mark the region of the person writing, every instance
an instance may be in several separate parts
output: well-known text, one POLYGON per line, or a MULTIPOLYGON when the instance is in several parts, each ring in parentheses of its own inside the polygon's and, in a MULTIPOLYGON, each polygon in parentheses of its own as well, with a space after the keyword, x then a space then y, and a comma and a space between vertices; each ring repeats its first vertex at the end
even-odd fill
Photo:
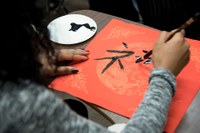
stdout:
MULTIPOLYGON (((52 64, 56 56, 56 51, 51 46, 45 38, 45 31, 39 37, 35 32, 30 24, 39 24, 40 18, 39 19, 35 13, 37 12, 37 4, 34 3, 38 0, 22 0, 16 1, 13 0, 9 1, 3 1, 3 5, 7 7, 12 11, 6 12, 1 11, 2 21, 3 26, 1 30, 3 34, 1 37, 0 62, 1 60, 0 73, 0 133, 12 132, 29 133, 40 133, 44 132, 53 133, 68 133, 72 132, 79 133, 107 133, 111 132, 106 128, 77 114, 72 110, 58 97, 45 86, 40 80, 41 79, 40 75, 41 67, 45 67, 52 64), (41 63, 41 60, 37 58, 44 51, 45 53, 45 61, 41 63)), ((123 133, 128 132, 138 133, 145 132, 161 133, 164 127, 166 120, 169 105, 176 89, 176 77, 187 64, 190 56, 189 45, 184 38, 184 33, 180 32, 176 33, 170 40, 166 42, 167 37, 172 33, 162 31, 153 49, 153 63, 154 67, 149 78, 149 86, 144 98, 133 116, 121 132, 123 133)), ((88 51, 80 51, 85 53, 88 54, 88 51)), ((64 58, 56 58, 60 60, 64 58)))

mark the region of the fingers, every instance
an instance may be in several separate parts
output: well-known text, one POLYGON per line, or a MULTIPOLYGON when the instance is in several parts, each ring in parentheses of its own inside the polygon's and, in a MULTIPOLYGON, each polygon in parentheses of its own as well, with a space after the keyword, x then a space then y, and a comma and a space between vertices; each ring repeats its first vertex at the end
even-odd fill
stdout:
POLYGON ((88 59, 89 51, 85 50, 77 49, 61 49, 56 51, 57 55, 57 61, 71 60, 76 61, 83 61, 88 59))
POLYGON ((169 33, 165 31, 161 31, 161 32, 158 38, 157 42, 161 42, 157 44, 165 43, 164 42, 167 38, 169 36, 167 36, 169 33))
POLYGON ((179 29, 175 29, 170 32, 162 31, 161 30, 160 36, 159 36, 157 41, 160 42, 159 44, 166 42, 166 40, 168 40, 171 35, 174 34, 172 37, 169 41, 173 40, 174 39, 182 39, 185 35, 185 30, 182 30, 179 32, 176 31, 179 29), (178 33, 175 33, 176 32, 178 33))
MULTIPOLYGON (((179 62, 180 68, 184 68, 184 65, 185 67, 188 63, 190 59, 190 50, 187 50, 183 57, 183 59, 179 62)), ((176 77, 180 72, 182 69, 176 69, 176 72, 175 70, 174 74, 176 77)))
POLYGON ((173 34, 174 34, 174 32, 180 33, 179 32, 184 36, 185 36, 185 30, 183 28, 181 31, 177 32, 178 29, 175 29, 170 32, 168 33, 173 34))
POLYGON ((170 40, 166 41, 166 37, 167 38, 173 34, 176 30, 171 31, 173 32, 164 32, 166 31, 161 32, 159 37, 156 42, 153 49, 153 57, 152 55, 153 63, 154 67, 161 67, 165 68, 169 70, 177 76, 179 73, 186 65, 189 61, 190 52, 189 49, 189 43, 185 40, 184 35, 184 31, 178 32, 172 36, 172 37, 170 40))
POLYGON ((80 63, 81 61, 85 61, 83 60, 74 60, 65 64, 69 66, 74 65, 80 63))
POLYGON ((43 77, 49 77, 56 76, 67 75, 74 74, 78 73, 78 69, 75 68, 70 66, 59 66, 51 65, 53 66, 47 65, 43 66, 40 70, 40 75, 43 77))
POLYGON ((185 30, 183 30, 185 29, 181 30, 182 35, 185 36, 185 30))
POLYGON ((168 42, 172 41, 173 43, 173 41, 177 43, 179 42, 180 43, 184 43, 184 41, 185 37, 184 39, 185 34, 185 30, 180 30, 182 31, 177 32, 178 29, 176 29, 174 30, 170 32, 169 32, 167 36, 168 36, 167 39, 168 41, 166 42, 168 42), (171 38, 169 37, 172 36, 171 38), (171 39, 168 39, 169 38, 171 39))
POLYGON ((78 69, 74 68, 75 67, 65 66, 61 66, 57 67, 54 73, 54 76, 67 75, 71 74, 75 74, 78 73, 78 69))

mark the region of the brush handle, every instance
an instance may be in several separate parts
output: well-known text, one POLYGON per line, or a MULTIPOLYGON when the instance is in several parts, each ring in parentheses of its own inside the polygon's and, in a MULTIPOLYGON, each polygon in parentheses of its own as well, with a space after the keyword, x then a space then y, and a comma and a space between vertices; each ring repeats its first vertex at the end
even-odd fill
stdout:
POLYGON ((174 35, 182 30, 182 28, 177 29, 176 31, 169 35, 169 37, 164 41, 166 42, 170 40, 174 35))
MULTIPOLYGON (((174 32, 167 38, 165 42, 169 41, 176 33, 181 31, 183 29, 181 28, 178 29, 174 32)), ((150 51, 146 53, 143 57, 143 59, 145 59, 149 58, 152 54, 152 50, 150 50, 150 51)))
POLYGON ((169 41, 176 33, 181 31, 181 30, 185 29, 197 20, 198 20, 200 16, 200 12, 196 13, 193 17, 190 18, 183 24, 173 33, 169 36, 165 42, 169 41))

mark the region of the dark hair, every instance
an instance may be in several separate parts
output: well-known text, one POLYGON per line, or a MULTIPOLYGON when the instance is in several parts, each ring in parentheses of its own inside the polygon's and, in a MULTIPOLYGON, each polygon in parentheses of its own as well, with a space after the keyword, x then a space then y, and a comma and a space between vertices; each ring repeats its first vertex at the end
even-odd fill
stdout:
POLYGON ((39 81, 38 79, 39 69, 41 65, 38 61, 37 55, 42 51, 48 55, 52 55, 53 51, 54 53, 53 48, 51 44, 48 40, 46 34, 46 27, 45 19, 47 14, 45 4, 43 6, 39 4, 47 0, 11 0, 9 1, 5 0, 0 4, 8 10, 1 9, 0 14, 1 12, 1 29, 0 60, 1 64, 0 69, 0 80, 11 80, 16 81, 19 79, 29 79, 39 81))

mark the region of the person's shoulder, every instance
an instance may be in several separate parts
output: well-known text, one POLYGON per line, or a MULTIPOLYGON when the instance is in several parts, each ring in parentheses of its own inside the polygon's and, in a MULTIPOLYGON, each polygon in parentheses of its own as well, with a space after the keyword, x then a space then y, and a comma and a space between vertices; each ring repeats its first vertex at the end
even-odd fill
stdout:
POLYGON ((25 129, 29 130, 28 128, 30 125, 30 121, 33 127, 34 125, 34 129, 29 129, 36 131, 37 129, 37 123, 38 121, 42 121, 45 123, 49 123, 45 120, 48 120, 56 118, 59 114, 56 114, 55 110, 59 107, 65 108, 64 107, 64 103, 52 92, 46 88, 42 85, 28 80, 22 80, 24 81, 16 82, 8 82, 0 83, 0 118, 5 122, 0 124, 0 133, 3 129, 3 131, 8 130, 12 125, 13 127, 13 131, 18 130, 17 128, 20 127, 24 127, 21 129, 25 129), (43 118, 44 116, 44 119, 40 119, 43 118))
POLYGON ((15 93, 15 94, 17 93, 21 93, 23 91, 39 92, 45 91, 46 87, 40 84, 30 80, 19 79, 18 81, 0 81, 0 92, 2 93, 6 93, 10 94, 15 93))
POLYGON ((46 87, 41 84, 34 82, 30 80, 20 80, 16 82, 6 81, 8 82, 0 82, 0 103, 7 103, 7 105, 12 105, 13 103, 18 104, 24 103, 23 104, 24 106, 29 104, 33 104, 38 102, 38 103, 42 101, 42 100, 45 101, 45 99, 55 99, 56 97, 54 93, 52 92, 46 87), (42 99, 39 97, 43 97, 42 99))

